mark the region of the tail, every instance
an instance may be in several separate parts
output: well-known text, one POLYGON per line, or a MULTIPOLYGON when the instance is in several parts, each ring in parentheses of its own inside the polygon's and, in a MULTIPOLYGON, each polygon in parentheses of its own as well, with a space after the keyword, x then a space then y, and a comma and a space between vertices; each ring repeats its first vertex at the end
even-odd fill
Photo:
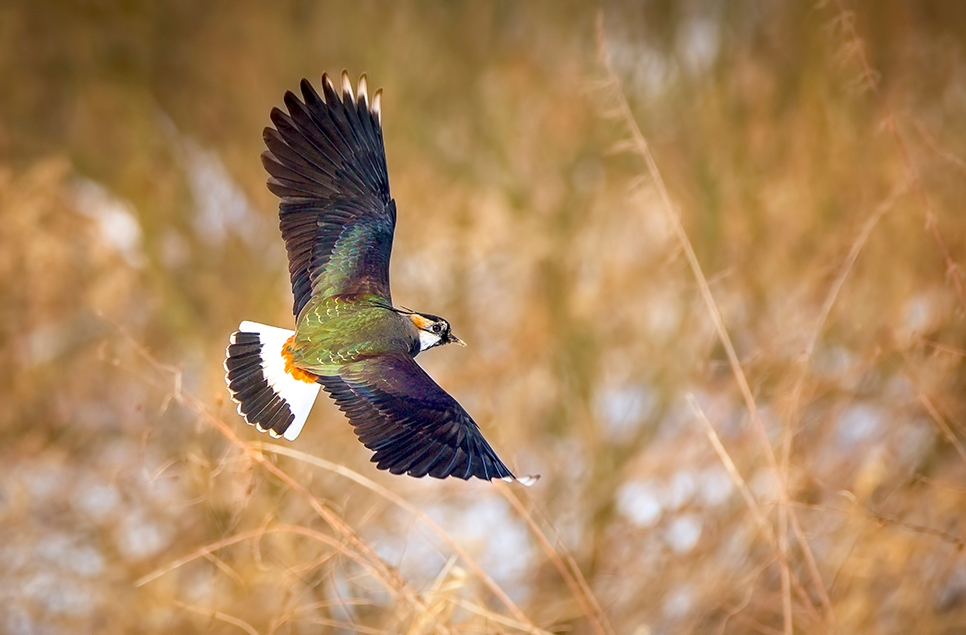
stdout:
POLYGON ((238 404, 237 412, 262 432, 268 431, 275 439, 282 436, 289 441, 297 438, 319 393, 320 387, 315 376, 293 367, 284 349, 295 332, 244 320, 239 326, 239 330, 231 335, 225 363, 226 381, 233 400, 238 404))

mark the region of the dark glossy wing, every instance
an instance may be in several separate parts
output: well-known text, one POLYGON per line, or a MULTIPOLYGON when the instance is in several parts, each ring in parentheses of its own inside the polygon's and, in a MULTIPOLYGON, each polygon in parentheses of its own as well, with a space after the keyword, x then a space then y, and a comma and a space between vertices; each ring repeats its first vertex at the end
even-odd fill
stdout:
MULTIPOLYGON (((475 423, 463 408, 419 367, 413 358, 400 354, 367 359, 345 366, 339 377, 322 377, 318 380, 347 416, 364 445, 375 452, 372 460, 378 467, 394 474, 407 473, 416 477, 428 475, 438 478, 448 477, 516 480, 486 441, 475 423)), ((525 484, 532 482, 531 476, 518 479, 525 484)))
POLYGON ((284 101, 288 114, 275 107, 270 115, 275 128, 266 128, 263 135, 268 150, 262 154, 263 165, 270 175, 267 187, 280 198, 280 228, 287 248, 296 317, 312 295, 369 293, 381 296, 391 302, 389 286, 389 262, 396 216, 395 205, 390 196, 381 125, 379 90, 369 105, 365 75, 360 79, 358 97, 354 96, 348 75, 343 71, 341 96, 325 74, 322 79, 323 99, 304 78, 301 83, 302 101, 290 91, 285 94, 284 101))

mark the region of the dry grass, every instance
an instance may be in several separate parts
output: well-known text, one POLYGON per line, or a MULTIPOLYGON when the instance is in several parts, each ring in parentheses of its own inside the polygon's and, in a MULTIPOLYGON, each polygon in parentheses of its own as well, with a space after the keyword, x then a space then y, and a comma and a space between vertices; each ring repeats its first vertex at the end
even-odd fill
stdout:
POLYGON ((154 632, 203 633, 746 633, 959 632, 966 617, 966 485, 966 298, 962 269, 966 239, 966 14, 956 3, 836 2, 812 4, 701 3, 509 4, 306 6, 165 4, 42 9, 18 0, 0 7, 0 357, 0 436, 0 631, 14 633, 154 632), (335 408, 320 402, 297 444, 274 443, 245 426, 226 397, 220 364, 226 337, 241 318, 290 325, 284 258, 258 155, 268 111, 299 78, 345 67, 382 87, 392 189, 400 210, 392 275, 396 302, 446 316, 471 348, 431 352, 419 361, 472 412, 511 468, 544 476, 535 488, 398 478, 377 472, 335 408))

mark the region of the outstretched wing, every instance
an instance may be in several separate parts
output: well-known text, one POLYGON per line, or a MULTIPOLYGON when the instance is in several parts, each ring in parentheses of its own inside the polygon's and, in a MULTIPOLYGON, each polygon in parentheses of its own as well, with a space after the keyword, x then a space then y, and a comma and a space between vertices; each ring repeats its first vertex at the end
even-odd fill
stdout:
POLYGON ((268 181, 268 188, 280 198, 280 228, 287 248, 296 317, 311 296, 364 293, 378 295, 391 302, 389 284, 389 262, 396 216, 395 205, 390 196, 380 116, 381 91, 377 91, 370 106, 365 75, 360 78, 356 97, 346 72, 342 73, 341 97, 326 74, 322 78, 323 98, 305 78, 301 83, 302 101, 290 91, 285 94, 284 101, 288 114, 275 107, 270 117, 275 127, 265 129, 263 135, 268 150, 262 154, 263 165, 271 176, 268 181))
POLYGON ((364 445, 375 452, 372 460, 378 467, 394 474, 407 473, 416 477, 428 475, 438 478, 447 477, 516 480, 529 485, 534 479, 530 477, 516 478, 497 456, 467 412, 408 356, 400 354, 365 359, 345 366, 339 376, 320 377, 318 381, 347 416, 364 445))

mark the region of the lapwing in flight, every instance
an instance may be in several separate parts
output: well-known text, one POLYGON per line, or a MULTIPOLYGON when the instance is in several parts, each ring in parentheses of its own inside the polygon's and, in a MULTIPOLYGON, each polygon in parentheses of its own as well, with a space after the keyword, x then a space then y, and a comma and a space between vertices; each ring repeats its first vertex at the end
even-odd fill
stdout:
POLYGON ((227 384, 240 414, 259 430, 291 441, 297 438, 322 387, 348 418, 361 442, 374 453, 371 459, 379 469, 416 477, 501 479, 531 485, 538 477, 515 477, 494 452, 469 414, 414 361, 416 354, 449 343, 464 345, 442 317, 393 307, 389 282, 389 264, 397 209, 390 194, 381 122, 381 90, 375 92, 370 103, 365 74, 360 79, 355 94, 347 73, 342 73, 340 90, 323 74, 321 96, 306 79, 301 81, 302 100, 290 91, 283 96, 287 113, 275 107, 263 135, 267 148, 261 159, 270 176, 267 187, 280 198, 280 230, 286 246, 294 298, 295 332, 244 320, 231 337, 225 364, 227 384))

